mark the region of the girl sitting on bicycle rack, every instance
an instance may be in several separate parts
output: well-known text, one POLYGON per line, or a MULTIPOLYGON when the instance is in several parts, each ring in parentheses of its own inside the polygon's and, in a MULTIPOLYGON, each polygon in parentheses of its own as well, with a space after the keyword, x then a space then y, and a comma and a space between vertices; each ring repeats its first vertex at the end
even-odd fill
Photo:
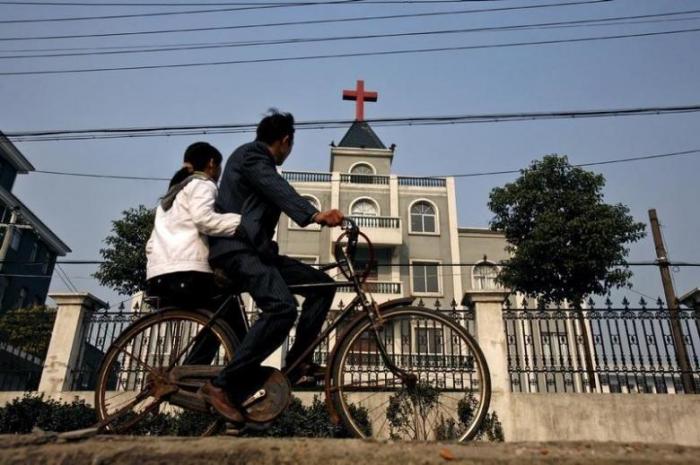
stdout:
MULTIPOLYGON (((195 142, 185 150, 183 167, 171 178, 169 190, 161 199, 156 211, 154 228, 146 246, 147 264, 147 296, 157 299, 159 307, 173 306, 211 309, 216 307, 215 297, 220 293, 214 281, 214 276, 208 260, 209 255, 208 236, 228 237, 234 235, 240 223, 241 215, 233 213, 220 214, 213 209, 217 191, 217 182, 221 173, 222 155, 216 148, 205 142, 195 142)), ((246 327, 242 313, 235 300, 224 317, 240 338, 244 336, 246 327)), ((216 346, 199 348, 188 359, 188 364, 209 363, 216 350, 216 346)), ((204 340, 202 346, 211 346, 213 341, 207 344, 204 340)))

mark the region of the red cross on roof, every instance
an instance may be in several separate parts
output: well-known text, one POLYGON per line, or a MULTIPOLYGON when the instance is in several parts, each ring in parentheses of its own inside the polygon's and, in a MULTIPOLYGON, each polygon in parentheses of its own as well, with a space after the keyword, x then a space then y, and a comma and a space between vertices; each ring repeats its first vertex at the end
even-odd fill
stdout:
POLYGON ((375 102, 378 100, 378 93, 371 91, 365 91, 364 86, 364 80, 357 80, 356 90, 343 90, 343 100, 352 100, 356 101, 356 121, 364 121, 364 101, 375 102))

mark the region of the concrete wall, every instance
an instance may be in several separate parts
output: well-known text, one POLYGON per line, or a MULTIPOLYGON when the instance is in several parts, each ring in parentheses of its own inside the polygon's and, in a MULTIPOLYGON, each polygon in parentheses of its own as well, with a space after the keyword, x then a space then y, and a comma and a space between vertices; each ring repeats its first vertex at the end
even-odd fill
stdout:
POLYGON ((529 441, 610 441, 676 444, 700 446, 700 395, 630 394, 555 394, 507 393, 493 396, 490 410, 497 413, 503 425, 506 441, 512 442, 529 441))

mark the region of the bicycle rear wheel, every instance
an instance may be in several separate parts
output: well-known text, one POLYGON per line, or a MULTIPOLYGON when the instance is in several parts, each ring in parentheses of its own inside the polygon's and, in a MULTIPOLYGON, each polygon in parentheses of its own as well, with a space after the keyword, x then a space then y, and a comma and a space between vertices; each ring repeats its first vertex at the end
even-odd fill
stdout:
MULTIPOLYGON (((235 338, 226 324, 217 320, 209 330, 198 339, 206 336, 210 343, 207 351, 199 343, 189 344, 210 320, 211 313, 204 310, 165 309, 136 320, 115 340, 106 353, 98 374, 95 396, 95 405, 99 421, 111 420, 106 425, 107 430, 114 433, 137 432, 152 434, 172 430, 172 422, 176 416, 185 415, 192 426, 188 434, 210 434, 216 430, 217 417, 208 413, 184 412, 182 408, 171 404, 167 401, 168 393, 163 391, 156 379, 166 379, 173 368, 189 365, 209 364, 214 371, 218 366, 223 367, 233 356, 235 338)), ((178 388, 195 392, 201 381, 194 380, 189 385, 186 381, 178 388)))
POLYGON ((345 335, 334 357, 331 367, 331 399, 346 428, 357 437, 381 439, 464 441, 473 437, 487 412, 490 399, 490 376, 484 356, 472 336, 454 320, 435 311, 413 307, 403 307, 386 311, 382 315, 384 322, 377 335, 394 364, 412 375, 413 382, 405 383, 388 368, 379 351, 378 341, 369 318, 362 319, 345 335))

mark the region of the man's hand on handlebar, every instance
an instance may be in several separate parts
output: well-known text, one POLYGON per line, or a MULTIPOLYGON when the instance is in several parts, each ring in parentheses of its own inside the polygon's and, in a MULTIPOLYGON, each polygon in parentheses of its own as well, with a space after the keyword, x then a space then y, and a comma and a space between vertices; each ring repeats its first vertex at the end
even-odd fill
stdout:
POLYGON ((340 210, 336 209, 332 209, 330 210, 322 211, 318 213, 313 217, 313 221, 321 225, 332 227, 340 225, 344 219, 344 215, 340 210))

